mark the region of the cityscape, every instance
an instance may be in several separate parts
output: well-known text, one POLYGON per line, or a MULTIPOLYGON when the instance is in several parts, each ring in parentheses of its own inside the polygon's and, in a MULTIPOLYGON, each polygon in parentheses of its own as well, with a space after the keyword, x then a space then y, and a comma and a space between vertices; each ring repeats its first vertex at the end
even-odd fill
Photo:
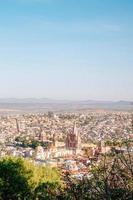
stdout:
MULTIPOLYGON (((43 114, 28 114, 8 116, 0 116, 0 157, 10 156, 21 157, 26 159, 30 159, 38 165, 56 167, 58 167, 65 171, 71 172, 72 175, 80 178, 85 175, 89 175, 88 167, 91 168, 91 165, 100 161, 101 155, 111 151, 112 150, 108 143, 114 141, 126 140, 133 139, 133 116, 130 112, 106 111, 88 111, 90 112, 72 113, 63 113, 57 114, 50 112, 43 114)), ((129 149, 133 153, 133 147, 129 149)), ((124 151, 127 150, 123 148, 124 151)))
POLYGON ((0 2, 0 200, 133 200, 133 0, 5 0, 0 2))

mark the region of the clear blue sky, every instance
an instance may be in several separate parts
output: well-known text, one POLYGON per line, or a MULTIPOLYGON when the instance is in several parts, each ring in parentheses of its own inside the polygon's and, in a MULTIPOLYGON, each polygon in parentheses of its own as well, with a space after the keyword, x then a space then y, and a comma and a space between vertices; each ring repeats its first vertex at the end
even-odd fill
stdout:
POLYGON ((58 99, 80 99, 133 100, 133 0, 4 0, 0 2, 0 97, 44 97, 58 99))

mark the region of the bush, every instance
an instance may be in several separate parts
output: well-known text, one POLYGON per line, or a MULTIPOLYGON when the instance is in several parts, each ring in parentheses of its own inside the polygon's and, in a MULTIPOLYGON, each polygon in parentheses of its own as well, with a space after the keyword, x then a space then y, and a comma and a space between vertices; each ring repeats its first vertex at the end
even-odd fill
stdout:
POLYGON ((56 196, 56 189, 61 187, 62 182, 61 181, 59 172, 55 169, 40 167, 36 166, 32 163, 21 158, 5 158, 1 160, 0 161, 0 199, 3 200, 22 200, 20 199, 28 200, 32 200, 42 196, 48 198, 43 198, 48 200, 50 195, 56 196))

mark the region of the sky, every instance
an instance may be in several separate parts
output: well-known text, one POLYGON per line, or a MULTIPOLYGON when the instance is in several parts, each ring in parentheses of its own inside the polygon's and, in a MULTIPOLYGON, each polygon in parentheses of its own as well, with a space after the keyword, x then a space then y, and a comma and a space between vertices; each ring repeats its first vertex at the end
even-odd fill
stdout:
POLYGON ((133 100, 133 0, 5 0, 0 2, 0 98, 10 98, 14 97, 19 98, 45 98, 75 100, 85 100, 89 99, 100 100, 133 100))

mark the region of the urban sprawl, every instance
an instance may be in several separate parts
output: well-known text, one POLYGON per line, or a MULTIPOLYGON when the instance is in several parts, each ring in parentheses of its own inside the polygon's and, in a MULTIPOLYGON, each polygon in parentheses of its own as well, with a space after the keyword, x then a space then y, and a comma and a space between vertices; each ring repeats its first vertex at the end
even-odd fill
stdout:
MULTIPOLYGON (((85 176, 89 176, 88 172, 88 168, 94 163, 97 165, 101 158, 101 154, 104 154, 112 150, 108 143, 121 140, 133 138, 133 121, 131 113, 127 112, 105 111, 91 111, 87 113, 71 113, 54 114, 53 112, 49 112, 46 114, 29 114, 6 116, 0 116, 0 158, 7 156, 24 157, 25 159, 29 159, 36 164, 39 165, 58 167, 64 172, 70 172, 74 176, 78 178, 85 176)), ((132 147, 130 150, 133 151, 132 147)))

